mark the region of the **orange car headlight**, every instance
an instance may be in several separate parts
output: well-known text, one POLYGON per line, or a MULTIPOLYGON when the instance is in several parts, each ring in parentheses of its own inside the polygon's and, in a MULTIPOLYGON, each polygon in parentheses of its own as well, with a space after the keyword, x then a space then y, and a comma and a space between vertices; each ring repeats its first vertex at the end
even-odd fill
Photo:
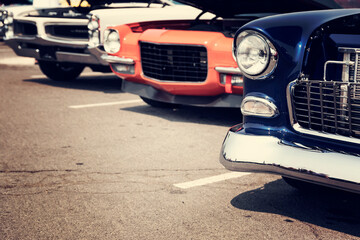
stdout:
POLYGON ((120 37, 118 31, 117 31, 113 29, 106 29, 104 32, 104 48, 106 52, 112 54, 117 53, 120 49, 121 46, 120 41, 120 37))

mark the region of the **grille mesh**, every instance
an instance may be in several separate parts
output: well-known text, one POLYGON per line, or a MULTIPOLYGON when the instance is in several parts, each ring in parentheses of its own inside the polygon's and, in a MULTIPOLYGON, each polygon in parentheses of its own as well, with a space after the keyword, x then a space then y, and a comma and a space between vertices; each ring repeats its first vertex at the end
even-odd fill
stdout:
POLYGON ((349 83, 330 81, 305 81, 298 81, 293 89, 292 98, 295 116, 295 119, 301 127, 326 133, 336 134, 349 137, 360 138, 360 83, 349 83))
POLYGON ((15 35, 22 36, 35 36, 37 33, 37 29, 35 23, 24 22, 18 21, 14 21, 14 31, 15 35))
POLYGON ((77 25, 79 26, 73 25, 66 26, 62 25, 50 25, 45 27, 45 29, 46 33, 52 36, 56 37, 65 38, 82 39, 87 40, 88 38, 88 30, 87 26, 77 25))
POLYGON ((141 59, 143 72, 148 77, 161 81, 197 82, 205 81, 207 76, 207 49, 203 46, 173 45, 165 45, 142 42, 140 43, 141 51, 141 59))

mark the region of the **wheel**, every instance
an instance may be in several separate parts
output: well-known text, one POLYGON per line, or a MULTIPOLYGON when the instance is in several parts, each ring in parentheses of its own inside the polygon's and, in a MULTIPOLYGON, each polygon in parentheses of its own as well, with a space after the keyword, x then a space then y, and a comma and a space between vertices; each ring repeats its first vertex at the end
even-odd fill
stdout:
POLYGON ((76 79, 82 72, 85 66, 77 64, 65 63, 53 62, 47 61, 43 61, 39 60, 38 63, 41 71, 49 78, 56 81, 70 81, 76 79))
POLYGON ((170 103, 162 102, 150 99, 143 97, 140 98, 143 100, 143 101, 151 106, 159 108, 176 108, 180 106, 178 104, 174 104, 170 103))

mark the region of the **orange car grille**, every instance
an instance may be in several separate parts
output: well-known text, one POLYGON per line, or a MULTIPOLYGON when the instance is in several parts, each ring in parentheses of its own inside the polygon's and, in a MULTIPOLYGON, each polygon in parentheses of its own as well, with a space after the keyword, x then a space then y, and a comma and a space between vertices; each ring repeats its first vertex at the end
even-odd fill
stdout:
POLYGON ((181 45, 157 44, 144 42, 140 42, 141 54, 141 60, 143 73, 148 77, 161 81, 191 82, 202 82, 206 80, 208 67, 207 66, 207 49, 203 46, 181 45))

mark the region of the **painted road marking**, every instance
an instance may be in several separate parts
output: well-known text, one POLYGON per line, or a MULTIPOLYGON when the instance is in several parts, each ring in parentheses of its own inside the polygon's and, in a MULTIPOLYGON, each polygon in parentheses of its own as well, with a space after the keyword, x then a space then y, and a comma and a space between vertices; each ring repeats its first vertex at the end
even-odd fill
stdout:
POLYGON ((244 172, 229 172, 231 173, 227 173, 215 176, 204 178, 192 181, 182 183, 174 184, 174 186, 180 188, 185 189, 194 187, 201 186, 205 185, 222 181, 226 180, 240 177, 251 174, 252 173, 244 172))
POLYGON ((129 100, 114 102, 101 103, 93 104, 79 105, 75 105, 69 106, 69 108, 76 109, 84 108, 97 107, 105 106, 120 105, 126 104, 137 103, 143 102, 142 100, 138 99, 136 100, 129 100))
POLYGON ((27 65, 31 66, 35 65, 35 60, 34 58, 20 57, 11 57, 7 58, 0 58, 0 64, 3 65, 20 65, 22 66, 27 65))
MULTIPOLYGON (((116 75, 112 73, 107 73, 91 72, 85 72, 80 75, 80 79, 81 77, 85 77, 97 76, 101 77, 108 76, 112 76, 116 77, 116 75)), ((43 78, 48 78, 44 75, 31 75, 30 78, 34 79, 43 78)))

